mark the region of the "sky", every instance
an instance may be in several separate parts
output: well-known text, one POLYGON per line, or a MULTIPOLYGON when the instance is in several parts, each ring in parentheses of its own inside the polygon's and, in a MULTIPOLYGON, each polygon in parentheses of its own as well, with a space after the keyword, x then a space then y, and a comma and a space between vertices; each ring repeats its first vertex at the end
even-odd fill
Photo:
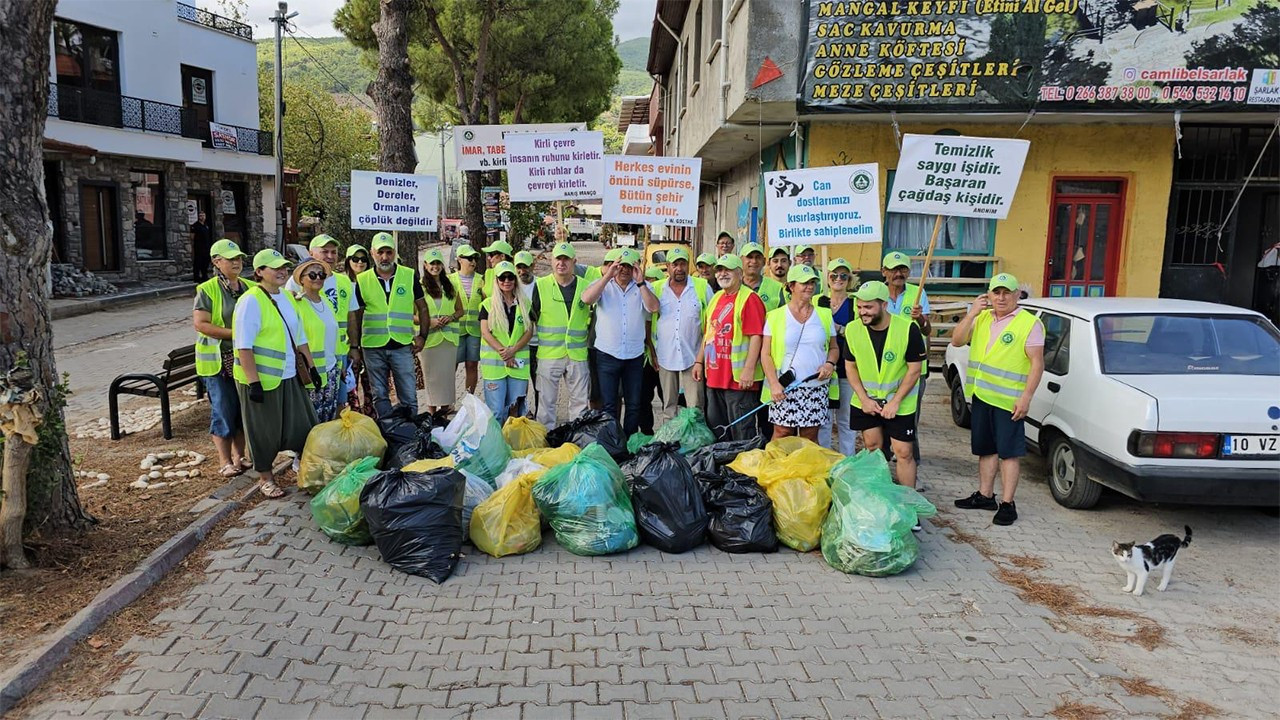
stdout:
MULTIPOLYGON (((290 3, 290 11, 300 13, 292 20, 301 36, 330 37, 340 34, 333 28, 332 21, 335 11, 344 4, 343 0, 295 0, 290 3)), ((614 18, 614 31, 621 41, 650 35, 657 0, 620 0, 620 7, 614 18)), ((247 0, 249 24, 254 25, 254 38, 259 39, 273 38, 274 30, 269 19, 276 12, 277 0, 247 0)), ((217 4, 211 0, 200 0, 199 6, 217 12, 217 4)))

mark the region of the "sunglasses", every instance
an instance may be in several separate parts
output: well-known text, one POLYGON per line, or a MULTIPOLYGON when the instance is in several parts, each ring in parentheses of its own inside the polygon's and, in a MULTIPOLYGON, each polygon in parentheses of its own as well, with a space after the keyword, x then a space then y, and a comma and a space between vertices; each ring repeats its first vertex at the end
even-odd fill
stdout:
POLYGON ((369 260, 367 256, 354 256, 350 258, 349 257, 348 262, 366 264, 368 264, 369 260))
POLYGON ((839 280, 843 280, 848 281, 851 277, 851 275, 847 273, 831 273, 830 276, 832 279, 839 280))
POLYGON ((326 276, 323 271, 314 271, 310 272, 304 273, 304 277, 310 279, 315 280, 324 279, 326 276))
POLYGON ((505 274, 496 278, 500 282, 516 282, 516 276, 509 274, 505 274))

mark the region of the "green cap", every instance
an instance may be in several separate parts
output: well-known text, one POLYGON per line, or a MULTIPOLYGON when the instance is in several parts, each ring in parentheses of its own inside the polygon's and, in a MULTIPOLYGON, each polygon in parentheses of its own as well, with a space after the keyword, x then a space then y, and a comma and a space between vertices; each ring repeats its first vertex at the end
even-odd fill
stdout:
POLYGON ((213 244, 210 250, 210 257, 221 257, 227 259, 244 258, 248 257, 233 240, 223 238, 213 244))
POLYGON ((368 250, 363 246, 358 244, 352 244, 345 250, 345 257, 349 258, 355 254, 361 252, 365 253, 367 255, 369 254, 368 250))
POLYGON ((309 250, 316 250, 327 246, 331 244, 336 246, 339 245, 338 240, 327 234, 321 234, 316 236, 309 242, 309 250))
POLYGON ((798 282, 805 284, 812 282, 817 282, 819 278, 813 268, 807 265, 801 264, 797 264, 789 269, 787 276, 787 283, 798 282))
POLYGON ((994 290, 997 288, 1004 288, 1014 292, 1018 292, 1018 281, 1016 277, 1008 273, 999 273, 992 278, 989 283, 988 290, 994 290))
POLYGON ((793 250, 793 257, 797 257, 802 254, 806 252, 814 252, 813 245, 801 244, 795 246, 793 250))
POLYGON ((789 255, 788 247, 784 246, 779 246, 774 248, 769 255, 770 258, 779 254, 789 255))
POLYGON ((753 253, 758 253, 764 256, 765 254, 765 249, 760 243, 750 242, 743 245, 738 255, 744 258, 753 253))
POLYGON ((511 256, 513 252, 512 246, 507 242, 502 240, 498 240, 483 248, 483 250, 486 254, 497 253, 501 253, 508 256, 511 256))
POLYGON ((478 253, 470 244, 465 244, 458 247, 456 254, 458 257, 472 258, 477 257, 478 253))
POLYGON ((432 262, 439 262, 443 265, 445 261, 444 256, 440 249, 436 248, 431 248, 426 250, 423 256, 423 263, 428 264, 432 262))
POLYGON ((284 267, 292 264, 280 253, 273 249, 265 249, 258 252, 253 259, 253 267, 257 269, 265 267, 274 269, 284 267))
POLYGON ((387 248, 396 249, 396 245, 394 237, 389 233, 383 232, 379 232, 372 237, 371 247, 374 252, 382 248, 387 248))
POLYGON ((663 279, 665 275, 660 267, 655 265, 648 268, 645 273, 646 279, 651 280, 658 280, 663 279))
POLYGON ((739 256, 732 254, 725 254, 715 261, 715 268, 724 267, 730 269, 741 270, 742 266, 741 258, 739 256))
POLYGON ((884 256, 882 263, 882 268, 892 269, 898 267, 910 267, 910 257, 904 253, 897 251, 891 251, 884 256))
POLYGON ((517 275, 515 265, 508 261, 500 261, 492 270, 493 272, 492 276, 495 280, 503 274, 508 274, 517 275))
POLYGON ((641 258, 638 252, 631 248, 623 248, 619 255, 618 262, 628 265, 635 266, 639 264, 641 258))
POLYGON ((670 250, 666 253, 666 259, 668 263, 678 260, 685 260, 687 263, 690 259, 690 253, 685 247, 677 247, 670 250))
POLYGON ((841 267, 852 272, 852 267, 844 258, 836 258, 829 261, 826 268, 828 273, 834 272, 836 269, 841 267))
POLYGON ((698 255, 695 264, 703 264, 713 266, 716 264, 716 257, 711 253, 707 252, 698 255))
POLYGON ((721 231, 717 237, 717 242, 721 238, 726 237, 733 241, 736 243, 736 240, 732 234, 727 231, 721 231))
POLYGON ((619 261, 622 257, 623 252, 623 248, 613 248, 606 252, 604 258, 604 262, 610 263, 619 261))
POLYGON ((530 267, 534 265, 535 260, 533 254, 528 251, 520 251, 515 254, 514 259, 514 264, 518 266, 523 265, 530 267))
POLYGON ((869 281, 862 284, 854 294, 855 299, 863 301, 872 301, 876 300, 888 302, 890 298, 889 289, 887 285, 881 281, 869 281))
POLYGON ((552 252, 552 257, 566 257, 572 259, 576 259, 576 251, 572 244, 566 242, 562 242, 555 245, 552 252))

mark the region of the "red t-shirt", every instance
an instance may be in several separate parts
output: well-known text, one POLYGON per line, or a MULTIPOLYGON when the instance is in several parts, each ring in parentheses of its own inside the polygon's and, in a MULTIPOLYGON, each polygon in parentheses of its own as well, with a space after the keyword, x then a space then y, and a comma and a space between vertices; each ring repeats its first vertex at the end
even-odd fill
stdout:
MULTIPOLYGON (((709 321, 714 330, 713 339, 705 353, 706 387, 718 389, 740 389, 733 379, 731 358, 733 337, 735 295, 723 295, 709 315, 709 321)), ((741 320, 743 337, 763 335, 766 309, 758 295, 752 292, 743 305, 741 320)), ((751 388, 758 391, 761 385, 758 381, 751 388)))

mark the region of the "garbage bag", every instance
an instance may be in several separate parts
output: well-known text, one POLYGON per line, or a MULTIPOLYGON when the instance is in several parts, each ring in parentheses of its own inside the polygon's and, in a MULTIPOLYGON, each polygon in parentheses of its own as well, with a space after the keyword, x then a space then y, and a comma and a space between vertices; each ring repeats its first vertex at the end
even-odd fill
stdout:
POLYGON ((546 426, 534 420, 522 416, 507 419, 502 428, 504 438, 513 451, 548 447, 547 436, 548 430, 546 426))
POLYGON ((432 437, 454 457, 456 468, 467 470, 483 478, 492 485, 511 458, 511 451, 492 412, 476 395, 465 394, 457 413, 446 427, 433 429, 432 437))
POLYGON ((466 480, 462 513, 461 526, 465 536, 468 532, 471 515, 475 509, 494 492, 494 488, 485 480, 465 470, 459 470, 466 480))
POLYGON ((707 534, 711 544, 723 551, 733 553, 776 552, 779 542, 773 526, 773 503, 754 479, 721 466, 718 470, 696 474, 709 517, 707 534))
POLYGON ((827 476, 833 464, 844 457, 841 453, 822 448, 811 441, 795 436, 769 442, 763 450, 753 450, 741 454, 727 467, 755 478, 773 502, 775 528, 781 542, 803 553, 818 547, 823 522, 830 504, 831 492, 827 484, 827 476))
POLYGON ((527 473, 502 486, 477 507, 471 516, 469 528, 471 540, 479 550, 495 557, 531 552, 540 545, 542 536, 541 517, 532 496, 532 488, 541 473, 527 473))
POLYGON ((580 555, 601 555, 629 550, 639 544, 634 513, 621 470, 606 450, 599 444, 591 443, 571 462, 558 465, 547 470, 532 488, 532 494, 539 510, 549 521, 559 543, 572 553, 580 555))
POLYGON ((894 484, 883 453, 864 450, 857 455, 840 462, 831 471, 832 507, 823 525, 822 536, 822 554, 827 563, 842 572, 879 577, 900 573, 911 567, 919 555, 919 545, 911 529, 919 517, 936 514, 936 508, 914 489, 894 484))
POLYGON ((544 467, 551 467, 571 461, 582 451, 575 443, 566 443, 558 447, 524 451, 514 451, 513 455, 532 461, 544 467))
POLYGON ((634 455, 641 448, 653 441, 654 436, 645 434, 641 432, 636 432, 629 437, 626 444, 626 448, 629 453, 634 455))
POLYGON ((762 436, 758 435, 753 438, 741 441, 726 441, 711 444, 698 449, 687 455, 688 460, 696 473, 714 473, 718 467, 727 465, 735 460, 739 454, 752 450, 762 449, 765 443, 762 436))
POLYGON ((387 444, 387 450, 385 454, 387 461, 383 468, 390 468, 401 459, 411 459, 408 455, 402 455, 402 448, 413 445, 418 433, 418 427, 406 406, 397 406, 387 415, 380 417, 376 420, 377 428, 387 444))
POLYGON ((407 472, 395 469, 383 471, 369 480, 361 494, 360 507, 366 519, 369 530, 383 560, 399 571, 428 578, 439 584, 451 575, 459 559, 464 533, 461 521, 466 482, 465 477, 455 469, 441 468, 423 473, 407 472))
POLYGON ((691 467, 681 452, 681 446, 674 442, 655 442, 641 448, 636 456, 622 467, 636 514, 636 522, 642 541, 667 553, 683 553, 704 543, 708 519, 701 492, 691 467))
POLYGON ((297 475, 298 488, 313 493, 318 491, 340 473, 352 462, 367 456, 373 456, 381 460, 388 443, 383 439, 375 422, 366 416, 344 409, 338 419, 316 425, 311 429, 304 446, 297 475))
POLYGON ((539 473, 545 470, 546 467, 527 458, 519 458, 517 457, 508 462, 503 471, 495 480, 495 484, 497 488, 501 488, 510 482, 523 475, 531 473, 539 473))
POLYGON ((893 481, 887 460, 882 453, 872 453, 865 450, 838 463, 832 467, 829 476, 831 485, 842 482, 854 485, 867 484, 876 485, 881 493, 894 499, 897 503, 909 506, 916 513, 909 524, 913 526, 919 518, 937 515, 937 509, 929 500, 913 488, 898 485, 893 481))
POLYGON ((441 468, 453 468, 455 465, 453 458, 447 455, 441 458, 417 460, 399 468, 406 472, 425 472, 441 468))
POLYGON ((584 448, 593 443, 599 444, 615 461, 627 456, 626 438, 621 427, 613 416, 602 410, 587 410, 575 419, 550 431, 547 437, 548 443, 552 448, 571 441, 580 448, 584 448))
POLYGON ((675 442, 680 444, 682 452, 688 453, 711 444, 715 443, 715 436, 707 425, 703 413, 699 408, 686 408, 679 409, 676 415, 658 428, 654 435, 654 440, 660 442, 675 442))
POLYGON ((310 510, 313 518, 324 534, 336 542, 349 545, 367 545, 373 542, 359 504, 361 492, 369 479, 378 474, 379 457, 367 456, 351 463, 310 501, 310 510))

